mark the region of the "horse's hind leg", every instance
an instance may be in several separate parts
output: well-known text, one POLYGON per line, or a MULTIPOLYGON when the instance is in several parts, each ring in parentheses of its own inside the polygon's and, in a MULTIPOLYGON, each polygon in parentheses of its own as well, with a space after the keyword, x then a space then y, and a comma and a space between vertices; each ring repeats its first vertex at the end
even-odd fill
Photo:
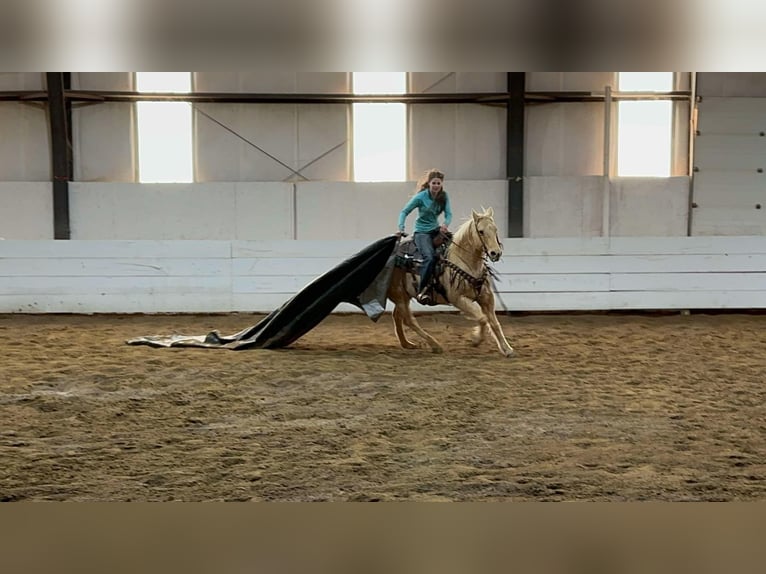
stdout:
POLYGON ((400 344, 403 348, 410 349, 417 348, 417 345, 408 340, 404 332, 403 325, 403 314, 398 303, 396 304, 393 311, 393 319, 395 328, 395 332, 400 344))
POLYGON ((417 321, 413 314, 408 301, 408 302, 402 305, 401 314, 405 324, 416 332, 420 336, 427 341, 434 353, 439 353, 443 352, 443 348, 438 341, 424 330, 422 328, 417 321))

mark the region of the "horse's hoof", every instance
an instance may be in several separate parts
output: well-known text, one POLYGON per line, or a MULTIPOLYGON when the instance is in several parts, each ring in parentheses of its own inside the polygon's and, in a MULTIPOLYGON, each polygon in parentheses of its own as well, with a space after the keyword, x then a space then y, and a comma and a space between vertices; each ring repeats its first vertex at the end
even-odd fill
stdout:
POLYGON ((418 348, 418 345, 415 344, 410 342, 405 342, 407 343, 401 343, 401 347, 405 349, 414 349, 418 348))
POLYGON ((444 351, 442 347, 432 347, 432 352, 436 354, 442 354, 444 351))
POLYGON ((507 358, 513 357, 514 353, 514 349, 513 348, 509 348, 509 349, 503 352, 504 356, 507 358))
POLYGON ((483 341, 483 339, 471 339, 471 343, 470 343, 472 347, 478 347, 483 341))

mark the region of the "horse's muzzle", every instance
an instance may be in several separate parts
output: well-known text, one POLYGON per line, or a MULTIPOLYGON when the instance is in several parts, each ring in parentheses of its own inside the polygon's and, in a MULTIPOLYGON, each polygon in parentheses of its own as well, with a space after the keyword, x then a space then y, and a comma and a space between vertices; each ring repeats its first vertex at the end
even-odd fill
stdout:
POLYGON ((487 254, 492 262, 497 262, 501 257, 503 252, 491 251, 487 254))

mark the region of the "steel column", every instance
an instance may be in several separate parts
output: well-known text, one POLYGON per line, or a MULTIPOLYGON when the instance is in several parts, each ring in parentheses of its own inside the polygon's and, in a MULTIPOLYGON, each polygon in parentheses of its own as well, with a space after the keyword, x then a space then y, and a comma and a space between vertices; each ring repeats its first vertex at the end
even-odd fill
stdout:
POLYGON ((508 237, 523 237, 523 196, 525 113, 525 72, 507 72, 508 93, 507 110, 507 148, 506 169, 509 188, 508 203, 508 237))
POLYGON ((71 74, 62 72, 46 73, 48 96, 48 110, 51 145, 53 196, 53 215, 54 239, 70 239, 69 194, 69 182, 72 178, 73 170, 71 138, 71 107, 66 104, 65 92, 71 74))

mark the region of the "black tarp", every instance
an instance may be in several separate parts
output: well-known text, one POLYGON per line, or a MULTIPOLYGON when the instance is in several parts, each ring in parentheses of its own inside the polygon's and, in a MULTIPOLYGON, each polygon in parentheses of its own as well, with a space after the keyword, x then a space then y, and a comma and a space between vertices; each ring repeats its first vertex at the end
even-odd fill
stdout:
POLYGON ((251 348, 271 349, 284 347, 292 343, 316 326, 341 302, 351 303, 361 308, 373 320, 377 320, 385 308, 387 290, 390 284, 394 263, 394 252, 399 240, 398 235, 392 235, 376 241, 317 278, 281 306, 255 325, 229 336, 222 336, 216 330, 204 335, 191 335, 146 336, 128 340, 127 344, 160 347, 184 346, 189 347, 222 348, 236 350, 251 348))

